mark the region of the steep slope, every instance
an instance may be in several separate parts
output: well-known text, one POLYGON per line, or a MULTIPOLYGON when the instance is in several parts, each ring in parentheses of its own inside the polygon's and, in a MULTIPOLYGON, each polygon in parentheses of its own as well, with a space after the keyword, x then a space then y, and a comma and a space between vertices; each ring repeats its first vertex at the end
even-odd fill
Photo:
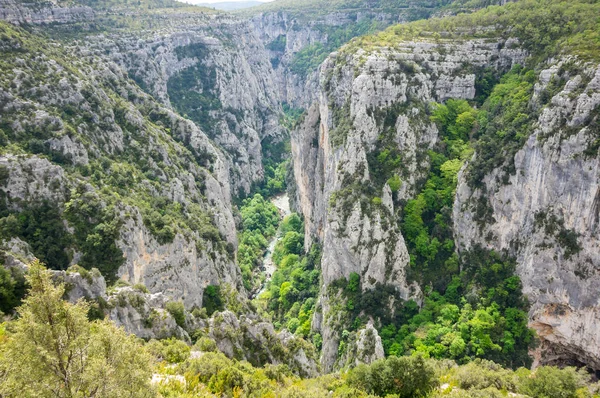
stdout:
POLYGON ((34 24, 71 23, 81 21, 88 21, 94 18, 93 10, 87 6, 68 4, 71 2, 63 1, 64 2, 54 1, 56 2, 42 0, 34 1, 28 3, 29 7, 23 7, 22 1, 14 0, 2 0, 0 3, 0 19, 15 24, 34 24))
MULTIPOLYGON (((439 233, 449 226, 455 239, 462 271, 485 269, 470 253, 493 249, 516 261, 516 271, 531 302, 530 321, 542 341, 541 363, 577 360, 597 369, 595 334, 598 295, 591 287, 596 281, 598 267, 594 259, 598 243, 595 236, 597 183, 597 34, 592 27, 596 4, 582 1, 571 7, 565 3, 526 1, 454 18, 395 27, 378 36, 357 40, 327 60, 321 69, 319 98, 292 137, 295 178, 298 186, 297 200, 306 220, 307 237, 323 244, 321 306, 313 324, 323 335, 322 365, 327 371, 339 365, 341 331, 353 327, 346 314, 351 313, 337 281, 358 275, 364 293, 386 291, 373 308, 363 308, 362 315, 377 319, 377 306, 387 302, 390 312, 399 299, 423 300, 423 293, 432 290, 444 293, 453 273, 459 275, 453 259, 454 239, 438 240, 439 233), (455 145, 451 135, 430 117, 436 109, 430 103, 463 98, 484 109, 467 136, 476 151, 458 177, 458 191, 453 209, 440 209, 432 230, 414 235, 415 207, 428 200, 431 170, 440 150, 455 145), (552 32, 527 30, 532 22, 562 28, 552 32), (528 74, 514 65, 540 65, 528 74), (577 20, 581 27, 561 23, 567 20, 577 20), (520 91, 512 87, 513 81, 521 82, 520 91), (511 68, 506 80, 494 86, 511 68)), ((461 156, 441 167, 451 173, 472 156, 465 146, 461 156)))
POLYGON ((110 281, 120 277, 133 283, 144 283, 151 291, 164 292, 176 300, 181 299, 190 307, 202 305, 202 291, 207 284, 228 283, 239 286, 240 278, 234 258, 236 244, 235 223, 232 215, 229 168, 226 157, 197 126, 161 105, 134 85, 122 68, 79 47, 65 48, 2 23, 2 163, 2 230, 5 241, 14 238, 28 242, 31 252, 53 268, 64 269, 74 262, 89 268, 98 267, 110 281))
POLYGON ((269 58, 277 75, 277 80, 283 101, 297 108, 306 108, 317 98, 318 86, 318 68, 328 55, 354 37, 379 31, 393 24, 427 18, 451 1, 401 1, 397 2, 377 1, 324 1, 320 0, 302 1, 292 1, 280 0, 240 12, 240 16, 249 18, 269 53, 269 58))

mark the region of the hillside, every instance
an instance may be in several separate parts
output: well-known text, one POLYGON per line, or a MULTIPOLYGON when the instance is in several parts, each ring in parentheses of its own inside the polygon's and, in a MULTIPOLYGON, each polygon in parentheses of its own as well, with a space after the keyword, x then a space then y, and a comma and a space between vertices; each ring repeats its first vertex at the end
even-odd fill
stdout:
POLYGON ((594 260, 595 200, 597 189, 597 59, 596 2, 579 3, 523 1, 455 17, 395 26, 378 35, 355 39, 322 65, 320 101, 312 107, 292 138, 298 204, 304 216, 309 236, 323 247, 320 313, 314 318, 323 337, 322 365, 326 368, 338 367, 345 332, 357 329, 355 317, 362 313, 373 316, 379 303, 413 300, 427 312, 415 316, 413 305, 400 309, 394 303, 379 315, 380 332, 388 338, 387 352, 424 351, 440 357, 462 355, 452 349, 456 329, 462 330, 461 320, 444 330, 436 319, 447 308, 465 308, 457 298, 470 291, 469 306, 493 313, 495 336, 483 357, 515 364, 526 359, 532 340, 522 331, 496 328, 517 315, 522 321, 526 312, 540 342, 535 360, 597 365, 596 343, 591 330, 596 309, 593 289, 582 288, 597 279, 598 264, 594 260), (349 294, 344 281, 358 274, 362 295, 349 294), (363 302, 379 291, 378 297, 364 308, 344 308, 344 302, 363 302), (418 321, 412 326, 405 325, 413 315, 418 321))
POLYGON ((168 1, 36 1, 0 0, 0 359, 0 396, 318 397, 595 397, 600 389, 596 381, 600 371, 598 226, 600 133, 600 3, 594 0, 442 1, 277 1, 234 14, 168 1))

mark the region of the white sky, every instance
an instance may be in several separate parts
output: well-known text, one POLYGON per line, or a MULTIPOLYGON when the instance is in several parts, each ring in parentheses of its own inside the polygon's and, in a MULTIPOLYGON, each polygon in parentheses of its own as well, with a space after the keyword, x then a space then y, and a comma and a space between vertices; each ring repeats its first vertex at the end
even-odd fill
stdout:
MULTIPOLYGON (((245 1, 243 0, 182 0, 185 2, 193 4, 202 3, 217 3, 226 2, 241 1, 245 1)), ((266 2, 270 2, 274 0, 259 0, 257 1, 266 2)))

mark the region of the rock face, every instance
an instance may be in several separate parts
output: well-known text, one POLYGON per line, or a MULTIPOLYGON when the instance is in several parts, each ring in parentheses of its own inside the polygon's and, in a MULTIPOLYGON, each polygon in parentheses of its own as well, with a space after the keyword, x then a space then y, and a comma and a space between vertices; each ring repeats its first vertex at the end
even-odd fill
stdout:
POLYGON ((62 24, 71 23, 79 21, 89 21, 93 20, 95 15, 92 9, 86 6, 62 7, 51 1, 34 1, 26 3, 15 0, 0 0, 0 19, 15 24, 48 24, 57 23, 62 24))
POLYGON ((409 258, 405 243, 396 220, 399 203, 416 195, 417 184, 428 168, 426 153, 438 140, 437 128, 427 117, 425 109, 428 103, 453 98, 473 98, 475 94, 475 75, 463 66, 468 63, 475 67, 490 67, 505 70, 524 59, 524 52, 481 40, 474 40, 461 43, 442 43, 410 42, 397 44, 393 50, 383 48, 373 55, 360 50, 353 54, 333 54, 321 67, 319 100, 310 109, 303 122, 291 136, 298 204, 306 220, 307 248, 314 239, 323 245, 321 314, 317 314, 314 324, 323 334, 322 367, 330 371, 336 361, 340 331, 333 327, 331 310, 326 287, 339 278, 347 278, 354 272, 360 275, 363 289, 372 289, 380 285, 392 285, 403 299, 420 299, 420 288, 408 282, 405 274, 409 258), (399 152, 403 165, 397 170, 403 185, 394 194, 386 181, 380 181, 370 168, 369 159, 381 149, 383 145, 389 145, 399 152))
POLYGON ((227 153, 233 193, 249 193, 251 186, 263 180, 262 159, 268 143, 277 142, 283 139, 284 130, 279 124, 281 106, 275 77, 266 50, 248 23, 223 15, 201 15, 196 16, 174 15, 169 18, 181 20, 179 26, 170 26, 168 22, 161 21, 163 29, 158 32, 137 32, 133 35, 116 35, 93 37, 89 43, 93 50, 108 54, 108 58, 120 65, 146 90, 165 105, 172 107, 192 120, 227 153))
POLYGON ((317 357, 314 347, 300 338, 294 336, 285 329, 280 332, 276 332, 272 324, 264 321, 252 314, 239 316, 228 310, 215 314, 207 320, 198 319, 194 320, 194 328, 204 331, 206 335, 215 341, 219 350, 229 357, 248 361, 259 366, 266 363, 279 364, 287 364, 293 372, 304 377, 315 377, 318 373, 317 357))
POLYGON ((505 184, 499 176, 503 168, 498 168, 485 177, 482 188, 476 189, 469 187, 464 176, 460 175, 454 210, 454 218, 457 243, 461 251, 476 245, 506 251, 517 258, 517 272, 523 281, 524 291, 531 303, 530 324, 537 332, 541 342, 538 357, 540 363, 570 362, 583 363, 595 369, 600 369, 600 338, 598 334, 600 297, 596 288, 600 280, 600 261, 597 255, 600 245, 598 232, 600 193, 598 152, 592 146, 598 135, 598 111, 600 104, 600 68, 588 65, 575 72, 569 72, 565 62, 561 61, 540 72, 532 101, 534 106, 552 79, 562 79, 564 85, 541 111, 525 144, 508 162, 514 162, 515 171, 505 184), (472 205, 481 197, 487 201, 492 218, 483 225, 477 222, 472 205))
POLYGON ((308 55, 308 58, 318 58, 342 45, 339 38, 344 36, 344 41, 350 40, 352 37, 368 33, 376 26, 375 30, 381 30, 393 24, 406 22, 419 17, 427 18, 435 9, 421 8, 421 4, 411 4, 411 8, 389 6, 385 9, 379 7, 377 2, 354 3, 352 9, 328 10, 316 10, 304 9, 299 5, 299 10, 263 11, 258 6, 257 13, 250 18, 251 23, 265 47, 276 75, 276 80, 282 101, 294 107, 306 109, 318 98, 319 68, 315 65, 309 68, 302 68, 297 58, 299 53, 306 52, 310 46, 324 49, 308 55))
MULTIPOLYGON (((14 64, 0 78, 0 120, 7 143, 23 149, 20 155, 5 154, 0 157, 2 207, 15 214, 45 206, 56 209, 56 213, 44 213, 57 218, 58 230, 64 230, 65 239, 51 243, 64 253, 51 266, 64 269, 72 263, 100 267, 102 262, 120 277, 134 284, 143 283, 154 293, 164 292, 172 300, 183 300, 187 307, 201 306, 204 287, 210 284, 228 283, 243 290, 239 269, 235 263, 237 240, 231 201, 232 161, 197 125, 181 117, 140 90, 128 77, 127 70, 83 47, 71 47, 68 52, 51 54, 30 50, 29 35, 23 32, 18 40, 4 42, 3 52, 20 47, 20 57, 8 56, 6 61, 14 64), (85 244, 87 237, 98 240, 103 253, 91 254, 95 249, 85 244), (172 218, 167 224, 159 211, 170 212, 172 218), (111 259, 106 252, 116 253, 111 259)), ((10 232, 32 246, 32 252, 37 255, 34 242, 19 226, 10 232)), ((2 249, 10 251, 10 241, 2 249)))
POLYGON ((385 357, 384 351, 381 339, 376 330, 371 322, 365 328, 358 332, 357 347, 356 349, 357 353, 355 364, 362 363, 366 363, 368 364, 385 357))

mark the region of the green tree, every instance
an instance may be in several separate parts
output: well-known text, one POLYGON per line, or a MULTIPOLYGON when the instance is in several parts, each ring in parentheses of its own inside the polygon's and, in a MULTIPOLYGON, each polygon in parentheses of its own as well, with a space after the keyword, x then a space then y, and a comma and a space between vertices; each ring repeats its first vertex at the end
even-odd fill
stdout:
POLYGON ((13 311, 15 307, 19 305, 24 295, 25 287, 25 279, 22 271, 16 268, 7 269, 1 266, 0 267, 0 312, 9 313, 13 311))
POLYGON ((549 366, 537 368, 529 377, 522 378, 520 392, 533 397, 548 398, 575 398, 579 396, 575 390, 585 386, 586 382, 589 382, 589 375, 584 372, 579 372, 573 367, 569 367, 562 369, 556 367, 549 366))
POLYGON ((398 397, 421 397, 426 396, 435 386, 435 371, 421 356, 405 357, 395 357, 393 356, 386 359, 379 360, 370 365, 360 365, 348 373, 347 383, 351 386, 365 391, 378 396, 385 396, 393 394, 398 397))
POLYGON ((0 394, 4 397, 145 397, 153 395, 149 384, 151 373, 149 368, 150 357, 134 336, 129 335, 109 321, 99 321, 89 322, 87 318, 88 304, 82 300, 72 304, 62 299, 65 291, 64 285, 54 286, 49 272, 36 260, 31 264, 27 279, 31 287, 27 298, 18 310, 19 318, 8 326, 10 332, 0 347, 0 394))

